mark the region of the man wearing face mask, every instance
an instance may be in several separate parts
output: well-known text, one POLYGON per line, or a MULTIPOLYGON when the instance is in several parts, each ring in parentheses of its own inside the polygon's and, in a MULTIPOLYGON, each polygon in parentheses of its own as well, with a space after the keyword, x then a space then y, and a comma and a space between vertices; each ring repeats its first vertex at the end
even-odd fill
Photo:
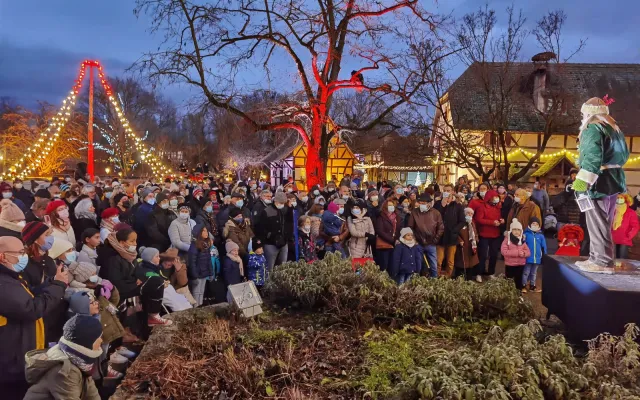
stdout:
POLYGON ((0 368, 2 372, 0 379, 0 388, 3 398, 10 399, 22 399, 28 388, 25 379, 25 355, 29 350, 46 349, 43 316, 58 308, 62 301, 68 280, 67 274, 59 269, 53 279, 49 284, 42 287, 39 293, 34 295, 29 289, 29 284, 20 275, 28 263, 28 257, 25 251, 23 243, 16 237, 0 237, 0 304, 0 368))
POLYGON ((379 208, 380 200, 380 196, 378 190, 374 187, 370 187, 367 191, 366 200, 367 214, 371 219, 375 226, 375 222, 380 213, 380 206, 379 208))
POLYGON ((13 190, 11 186, 5 182, 0 183, 0 192, 2 196, 0 200, 4 199, 8 199, 12 201, 15 205, 19 207, 22 212, 25 213, 29 210, 23 202, 19 199, 14 196, 13 190))
POLYGON ((153 247, 157 250, 170 248, 171 242, 169 235, 169 228, 171 224, 177 217, 175 213, 169 209, 169 205, 168 192, 164 191, 156 195, 156 205, 149 217, 148 223, 146 225, 146 233, 150 243, 148 247, 153 247))
POLYGON ((538 181, 534 183, 532 192, 531 197, 539 206, 542 214, 543 220, 545 216, 548 211, 550 203, 548 194, 545 187, 544 183, 538 181))
POLYGON ((308 211, 310 207, 309 197, 306 191, 304 190, 300 190, 295 194, 297 198, 297 205, 298 215, 301 215, 308 211))
MULTIPOLYGON (((497 190, 500 198, 501 220, 507 221, 508 215, 512 208, 514 203, 513 197, 507 190, 507 189, 503 183, 500 183, 497 190)), ((501 230, 502 235, 506 229, 506 224, 503 224, 500 226, 501 230)))
POLYGON ((478 230, 479 241, 478 244, 478 257, 479 259, 478 270, 476 274, 478 283, 482 281, 481 275, 492 276, 495 274, 495 269, 498 255, 502 241, 501 227, 505 222, 501 215, 500 204, 500 198, 497 191, 490 190, 486 193, 483 205, 477 208, 474 215, 474 221, 478 230), (488 270, 485 270, 487 258, 489 261, 488 270))
POLYGON ((336 190, 336 186, 335 182, 331 181, 328 181, 325 190, 321 192, 322 195, 328 203, 329 199, 335 194, 336 190))
POLYGON ((241 210, 243 216, 249 223, 251 219, 251 213, 249 209, 245 207, 245 202, 243 193, 237 192, 233 192, 231 195, 231 199, 229 205, 223 210, 218 213, 216 217, 218 227, 223 227, 229 219, 229 214, 232 209, 237 208, 241 210))
POLYGON ((26 207, 30 208, 34 201, 34 197, 32 193, 28 190, 23 187, 23 181, 17 177, 13 182, 13 194, 14 198, 16 198, 20 200, 24 203, 26 207))
POLYGON ((272 204, 272 200, 273 196, 272 192, 269 190, 262 190, 260 193, 259 201, 255 202, 255 203, 252 209, 251 218, 252 224, 255 226, 258 217, 262 212, 267 207, 272 204))
POLYGON ((437 245, 444 233, 445 229, 443 222, 442 215, 437 210, 433 208, 433 198, 428 193, 424 193, 417 198, 417 205, 412 211, 408 220, 408 225, 414 233, 417 242, 423 247, 428 269, 420 272, 422 276, 430 276, 434 278, 438 276, 437 245))
POLYGON ((530 220, 534 217, 541 221, 542 221, 540 208, 530 199, 526 190, 522 189, 517 189, 515 193, 514 205, 508 216, 507 221, 511 221, 515 218, 517 218, 523 226, 528 226, 530 220))
POLYGON ((247 187, 248 191, 246 196, 247 200, 247 206, 249 210, 252 210, 255 203, 257 202, 259 198, 258 191, 258 186, 255 180, 253 179, 252 179, 248 181, 247 187))
POLYGON ((260 214, 256 220, 255 234, 264 244, 264 250, 267 261, 267 267, 269 271, 275 266, 287 261, 288 253, 288 238, 286 235, 285 222, 287 197, 283 192, 279 192, 275 195, 273 204, 266 207, 260 214))
MULTIPOLYGON (((148 247, 151 245, 151 241, 147 233, 147 226, 149 223, 150 217, 156 205, 156 198, 153 187, 145 187, 140 192, 140 196, 143 200, 135 211, 134 218, 134 224, 133 228, 136 232, 138 236, 138 245, 148 247)), ((167 247, 162 248, 166 249, 167 247)))
POLYGON ((442 200, 434 205, 434 208, 439 211, 442 217, 444 226, 444 232, 439 241, 437 247, 437 251, 438 265, 442 275, 450 277, 454 271, 455 259, 455 255, 458 243, 458 238, 460 231, 466 224, 464 211, 464 207, 459 203, 455 201, 453 186, 449 184, 443 185, 442 200), (446 268, 442 265, 446 257, 447 264, 446 268))

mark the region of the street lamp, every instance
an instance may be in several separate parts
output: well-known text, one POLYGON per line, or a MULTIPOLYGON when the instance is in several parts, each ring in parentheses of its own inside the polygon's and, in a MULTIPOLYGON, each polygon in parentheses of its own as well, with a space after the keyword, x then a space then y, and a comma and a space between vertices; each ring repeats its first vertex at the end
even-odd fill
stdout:
POLYGON ((109 175, 110 171, 111 171, 109 167, 106 167, 105 170, 106 175, 109 175))

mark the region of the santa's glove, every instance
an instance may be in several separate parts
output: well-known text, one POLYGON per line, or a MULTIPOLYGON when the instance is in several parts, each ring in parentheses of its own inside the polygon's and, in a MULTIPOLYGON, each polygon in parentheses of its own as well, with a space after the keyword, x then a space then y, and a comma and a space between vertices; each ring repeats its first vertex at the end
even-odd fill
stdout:
POLYGON ((575 191, 580 192, 586 192, 588 189, 588 183, 580 179, 576 179, 573 183, 572 185, 572 189, 575 191))

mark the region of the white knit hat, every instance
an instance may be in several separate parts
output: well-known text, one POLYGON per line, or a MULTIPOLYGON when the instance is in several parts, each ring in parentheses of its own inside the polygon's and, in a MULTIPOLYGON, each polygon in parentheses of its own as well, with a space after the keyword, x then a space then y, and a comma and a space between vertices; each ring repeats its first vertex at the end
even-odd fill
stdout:
POLYGON ((413 232, 411 228, 407 227, 403 228, 402 228, 400 232, 400 236, 402 239, 405 235, 409 234, 413 234, 413 232))
POLYGON ((54 238, 53 243, 51 249, 49 249, 48 254, 52 259, 55 259, 67 251, 73 248, 72 243, 67 240, 55 237, 54 238))
POLYGON ((523 226, 522 225, 517 218, 513 218, 513 219, 510 225, 510 231, 514 229, 518 229, 523 230, 523 226))

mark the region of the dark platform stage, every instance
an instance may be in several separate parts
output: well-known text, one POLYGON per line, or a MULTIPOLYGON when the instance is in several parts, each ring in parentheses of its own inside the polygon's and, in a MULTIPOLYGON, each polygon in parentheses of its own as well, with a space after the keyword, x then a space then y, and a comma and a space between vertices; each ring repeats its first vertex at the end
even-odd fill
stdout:
POLYGON ((619 335, 624 332, 624 325, 631 322, 640 325, 640 261, 630 260, 617 260, 614 274, 607 274, 584 272, 578 269, 573 263, 586 258, 582 257, 545 256, 543 260, 542 303, 548 310, 548 315, 554 314, 566 325, 569 337, 575 340, 591 339, 604 332, 619 335))

